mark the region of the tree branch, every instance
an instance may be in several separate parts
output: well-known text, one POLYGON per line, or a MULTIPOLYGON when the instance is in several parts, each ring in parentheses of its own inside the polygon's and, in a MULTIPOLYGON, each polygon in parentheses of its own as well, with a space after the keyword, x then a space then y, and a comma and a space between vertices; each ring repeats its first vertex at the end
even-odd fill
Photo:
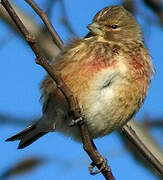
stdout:
MULTIPOLYGON (((160 174, 163 174, 163 167, 161 162, 151 153, 149 149, 145 147, 141 140, 142 139, 139 139, 137 135, 130 126, 131 126, 131 122, 130 125, 128 122, 128 125, 124 126, 123 129, 123 133, 132 143, 137 146, 139 150, 160 174)), ((98 153, 96 152, 96 148, 93 146, 91 141, 90 141, 88 132, 87 127, 83 124, 79 127, 81 131, 81 135, 83 140, 83 144, 84 148, 90 157, 96 164, 98 163, 101 156, 99 157, 98 153)), ((69 95, 64 97, 68 97, 68 102, 70 102, 70 107, 71 109, 74 113, 74 117, 76 118, 80 118, 80 110, 77 105, 77 102, 75 102, 75 100, 73 100, 73 96, 71 92, 67 94, 69 95), (73 105, 71 105, 71 101, 71 100, 74 101, 73 105), (75 113, 77 109, 77 116, 75 116, 75 113), (73 108, 76 107, 78 108, 73 108)), ((37 52, 39 51, 36 51, 37 62, 38 63, 43 66, 45 66, 48 64, 44 62, 44 60, 46 60, 40 53, 38 54, 37 52)), ((31 47, 32 44, 36 44, 36 42, 35 38, 28 33, 25 36, 25 37, 31 47)), ((61 83, 62 84, 58 84, 58 88, 62 91, 65 86, 61 83)), ((52 78, 54 79, 56 78, 59 82, 59 83, 63 81, 59 78, 61 78, 57 73, 57 78, 55 77, 52 78)), ((103 174, 107 180, 107 178, 110 176, 105 173, 103 174)), ((53 75, 54 71, 50 72, 48 72, 51 75, 53 75)), ((48 66, 47 71, 52 68, 48 66)), ((96 165, 99 169, 100 167, 101 166, 96 165)), ((110 175, 109 169, 110 171, 109 167, 107 172, 109 172, 110 175)), ((38 48, 39 47, 35 48, 33 48, 37 50, 38 48)), ((7 2, 4 0, 3 0, 3 2, 7 2)), ((112 176, 112 174, 110 178, 111 180, 112 176)))
MULTIPOLYGON (((134 134, 136 133, 136 135, 141 142, 153 155, 159 162, 159 164, 163 164, 163 153, 162 149, 150 133, 149 128, 143 123, 138 122, 134 120, 131 120, 128 124, 134 131, 135 133, 132 134, 134 134)), ((151 172, 155 175, 159 177, 160 177, 160 173, 154 168, 153 167, 146 157, 141 151, 126 135, 126 134, 121 131, 119 131, 120 138, 121 138, 125 145, 125 146, 127 149, 132 155, 135 160, 139 163, 140 163, 151 172)))
POLYGON ((123 126, 122 131, 123 135, 128 138, 128 139, 131 143, 135 145, 135 146, 138 150, 146 159, 153 167, 156 170, 159 175, 163 175, 163 166, 161 160, 160 160, 155 156, 153 154, 144 144, 137 134, 132 125, 132 122, 128 122, 127 125, 123 126))
POLYGON ((162 25, 163 25, 163 5, 161 1, 162 0, 143 0, 146 5, 151 9, 154 11, 154 12, 158 17, 162 25))
MULTIPOLYGON (((30 34, 10 4, 7 0, 1 0, 1 3, 7 11, 19 29, 29 45, 32 49, 36 56, 36 63, 42 66, 49 74, 56 83, 57 86, 64 95, 67 100, 70 109, 74 118, 74 119, 78 119, 82 118, 79 106, 77 101, 73 96, 72 92, 71 92, 63 81, 59 73, 54 71, 52 66, 48 63, 45 57, 42 53, 34 36, 30 34)), ((90 157, 93 162, 97 167, 99 169, 101 169, 101 164, 98 163, 101 161, 102 156, 100 155, 95 147, 92 143, 89 137, 87 126, 83 123, 78 126, 80 130, 84 148, 90 157)), ((107 180, 114 180, 114 178, 110 169, 106 163, 106 167, 101 170, 101 172, 107 180)), ((48 20, 46 17, 43 22, 46 24, 48 20)), ((38 14, 41 11, 37 11, 38 14)))
MULTIPOLYGON (((52 39, 49 34, 48 32, 43 31, 42 27, 33 19, 28 15, 23 12, 20 8, 11 2, 10 3, 20 18, 23 22, 26 27, 31 33, 35 35, 38 41, 39 47, 40 45, 41 50, 46 56, 48 59, 49 60, 50 60, 56 56, 60 51, 58 47, 56 45, 51 39, 52 39)), ((0 3, 0 19, 4 20, 3 21, 14 33, 19 34, 22 39, 22 36, 20 32, 13 21, 4 8, 0 3)))
POLYGON ((48 19, 48 17, 46 13, 41 9, 40 9, 34 1, 30 0, 25 0, 33 9, 40 17, 43 21, 49 31, 51 35, 53 40, 60 49, 64 48, 63 47, 63 43, 61 39, 59 37, 57 33, 52 25, 48 19))

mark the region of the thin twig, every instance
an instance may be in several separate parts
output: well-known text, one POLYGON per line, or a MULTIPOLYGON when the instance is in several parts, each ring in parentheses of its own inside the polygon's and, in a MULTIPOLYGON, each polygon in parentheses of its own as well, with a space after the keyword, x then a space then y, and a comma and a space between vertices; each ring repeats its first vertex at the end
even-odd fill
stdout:
POLYGON ((13 176, 23 174, 29 172, 33 170, 37 167, 44 164, 44 163, 48 160, 42 157, 32 156, 34 157, 27 157, 21 160, 17 160, 16 164, 10 165, 10 167, 6 169, 2 174, 1 172, 0 179, 3 180, 8 179, 8 178, 12 179, 13 176))
MULTIPOLYGON (((10 4, 14 7, 15 11, 19 14, 20 19, 22 19, 24 24, 29 31, 37 37, 38 43, 41 49, 41 50, 48 59, 48 60, 52 60, 60 51, 60 50, 52 40, 51 36, 50 38, 50 33, 46 32, 41 29, 43 29, 34 19, 30 17, 30 15, 24 12, 23 11, 21 8, 16 6, 13 2, 14 1, 10 1, 10 4)), ((20 32, 11 18, 2 5, 0 5, 0 21, 3 21, 12 31, 13 34, 14 32, 14 37, 16 37, 16 35, 19 35, 21 39, 23 38, 20 32)), ((0 38, 2 36, 1 34, 0 38)))
POLYGON ((143 0, 144 3, 152 10, 154 10, 152 11, 156 14, 159 19, 161 24, 163 25, 163 5, 161 0, 143 0))
MULTIPOLYGON (((19 17, 18 17, 16 13, 7 0, 2 0, 1 2, 2 4, 5 8, 17 26, 23 35, 27 42, 30 46, 34 52, 36 56, 36 63, 42 66, 49 74, 54 80, 56 82, 57 86, 62 92, 64 95, 68 95, 66 96, 65 96, 68 100, 68 102, 75 102, 75 100, 73 100, 73 96, 69 89, 68 89, 66 85, 62 80, 58 72, 54 73, 53 67, 50 65, 46 59, 46 58, 42 53, 34 36, 30 34, 24 25, 21 21, 19 17)), ((74 111, 74 108, 77 106, 72 103, 71 105, 70 103, 70 108, 72 107, 71 111, 74 111)))
MULTIPOLYGON (((92 144, 93 141, 90 141, 90 138, 88 132, 87 126, 84 124, 79 127, 80 129, 80 131, 83 143, 83 147, 84 149, 87 153, 92 161, 96 166, 99 170, 101 168, 101 164, 97 164, 100 162, 101 158, 103 159, 102 157, 96 148, 95 146, 94 148, 94 143, 92 144)), ((107 163, 105 169, 101 171, 101 172, 105 178, 107 180, 115 180, 115 179, 109 166, 108 167, 107 163)))
POLYGON ((160 119, 148 120, 144 121, 143 124, 148 127, 153 128, 153 127, 156 128, 163 128, 163 120, 161 117, 160 119))
MULTIPOLYGON (((10 4, 7 0, 2 0, 1 3, 7 11, 19 29, 21 31, 27 42, 29 44, 36 56, 36 63, 40 65, 46 70, 56 83, 57 87, 59 88, 66 98, 69 105, 70 109, 73 114, 74 119, 82 118, 81 116, 80 109, 78 105, 78 103, 69 89, 63 81, 59 73, 54 71, 52 66, 48 63, 45 57, 40 50, 40 49, 34 36, 30 34, 13 9, 10 4)), ((99 170, 101 167, 101 165, 97 163, 99 163, 102 157, 97 151, 90 140, 88 131, 87 127, 84 123, 80 125, 79 124, 79 128, 81 133, 84 148, 94 163, 97 167, 99 170)), ((109 167, 108 167, 106 163, 106 166, 101 172, 107 180, 114 180, 114 178, 109 167)), ((31 2, 34 8, 37 12, 42 14, 36 4, 31 1, 27 2, 31 2)), ((48 20, 46 17, 45 20, 44 18, 46 24, 48 20)))
MULTIPOLYGON (((126 137, 130 139, 128 140, 131 140, 133 144, 135 144, 142 153, 149 161, 153 166, 159 173, 163 174, 162 164, 158 161, 157 160, 153 154, 148 150, 137 136, 136 133, 133 133, 133 129, 127 125, 126 124, 123 128, 123 131, 126 137)), ((101 156, 98 151, 95 150, 93 146, 91 140, 90 142, 88 131, 86 126, 85 125, 81 125, 79 126, 83 143, 84 148, 85 150, 88 154, 94 163, 95 162, 97 164, 99 161, 101 157, 101 156)), ((109 167, 108 166, 108 171, 104 171, 103 175, 107 178, 115 178, 112 175, 111 171, 109 171, 109 167)), ((74 117, 78 118, 82 117, 79 115, 80 113, 81 112, 77 111, 78 112, 74 117)), ((78 111, 79 110, 80 110, 78 106, 76 106, 78 111)), ((100 165, 95 165, 99 168, 100 168, 100 165)))
POLYGON ((148 161, 157 171, 160 175, 163 175, 163 166, 161 162, 153 155, 151 151, 148 150, 139 138, 134 130, 130 125, 126 124, 124 127, 123 125, 122 132, 126 138, 127 137, 135 146, 136 148, 137 146, 138 151, 141 152, 141 153, 148 161))
POLYGON ((40 17, 42 19, 50 33, 54 42, 55 42, 60 49, 64 48, 63 47, 63 43, 61 39, 59 37, 53 26, 48 19, 48 17, 46 13, 40 8, 39 8, 35 2, 31 0, 25 0, 34 10, 40 17))

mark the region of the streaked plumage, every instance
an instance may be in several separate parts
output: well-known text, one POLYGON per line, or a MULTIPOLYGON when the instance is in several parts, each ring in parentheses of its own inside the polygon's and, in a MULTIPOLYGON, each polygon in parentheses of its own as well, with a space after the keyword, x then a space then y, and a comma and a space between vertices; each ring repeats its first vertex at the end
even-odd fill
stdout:
MULTIPOLYGON (((150 83, 151 77, 153 73, 153 69, 147 49, 145 47, 143 42, 140 28, 133 16, 123 8, 119 6, 112 6, 103 9, 94 18, 93 23, 88 26, 90 32, 88 36, 71 43, 66 47, 64 49, 52 64, 55 70, 60 72, 63 79, 67 85, 71 90, 78 101, 83 115, 86 121, 91 139, 109 134, 114 130, 120 127, 133 117, 141 106, 147 94, 150 83)), ((21 141, 19 148, 23 148, 33 142, 32 135, 33 133, 35 140, 49 131, 58 131, 75 139, 80 141, 80 135, 77 127, 68 127, 68 125, 71 121, 68 111, 67 103, 61 92, 56 88, 55 84, 49 75, 47 75, 41 86, 42 91, 43 109, 43 118, 33 126, 31 126, 31 132, 26 133, 26 131, 10 138, 7 140, 15 140, 17 139, 21 141)))

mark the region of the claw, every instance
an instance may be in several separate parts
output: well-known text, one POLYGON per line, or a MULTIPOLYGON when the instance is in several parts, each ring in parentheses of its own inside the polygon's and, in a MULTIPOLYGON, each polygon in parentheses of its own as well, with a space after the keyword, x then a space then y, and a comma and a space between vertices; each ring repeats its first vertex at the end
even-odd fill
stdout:
POLYGON ((92 162, 89 166, 89 171, 91 175, 95 175, 101 173, 99 172, 103 171, 107 170, 108 166, 107 168, 107 160, 102 158, 101 158, 99 162, 97 163, 92 162), (93 170, 96 165, 101 165, 100 169, 99 169, 95 171, 93 171, 93 170))
POLYGON ((73 120, 72 120, 68 126, 71 127, 78 125, 80 125, 84 124, 84 121, 82 117, 77 118, 79 119, 73 120))

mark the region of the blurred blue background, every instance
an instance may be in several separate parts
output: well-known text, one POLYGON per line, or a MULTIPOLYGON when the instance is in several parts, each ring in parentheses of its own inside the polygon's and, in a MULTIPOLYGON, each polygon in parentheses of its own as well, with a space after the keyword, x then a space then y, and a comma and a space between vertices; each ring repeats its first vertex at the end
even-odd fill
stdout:
MULTIPOLYGON (((26 119, 41 116, 41 112, 40 93, 39 89, 40 83, 46 73, 41 67, 35 64, 34 59, 35 57, 33 53, 26 43, 12 32, 0 19, 0 61, 0 112, 8 115, 21 117, 26 119), (1 44, 6 37, 10 40, 5 44, 1 44)), ((27 148, 22 150, 17 150, 17 142, 9 143, 4 142, 5 139, 24 128, 23 126, 6 125, 0 124, 0 140, 1 157, 0 164, 0 174, 9 167, 25 157, 35 156, 34 155, 46 157, 47 159, 47 163, 37 168, 34 172, 9 178, 13 180, 56 179, 62 180, 63 179, 85 179, 89 180, 94 179, 99 180, 104 178, 100 174, 94 177, 89 174, 87 168, 90 162, 89 158, 82 148, 82 145, 75 142, 68 138, 56 133, 50 133, 42 138, 38 141, 27 148)), ((152 84, 146 100, 143 106, 137 115, 137 119, 142 120, 144 116, 144 114, 149 113, 150 117, 154 118, 163 116, 163 105, 162 101, 163 83, 163 55, 162 51, 163 31, 160 27, 152 24, 148 24, 139 14, 136 18, 137 18, 143 30, 145 42, 151 54, 156 73, 152 80, 152 84)), ((100 151, 107 159, 117 180, 123 179, 128 180, 136 179, 143 180, 156 180, 157 178, 134 160, 132 156, 125 149, 121 140, 116 133, 112 133, 112 134, 103 138, 95 140, 95 142, 100 151)), ((106 0, 93 0, 87 1, 65 0, 65 5, 68 17, 73 28, 77 35, 80 37, 84 36, 88 31, 86 27, 91 21, 94 15, 105 6, 118 4, 122 1, 114 0, 110 1, 106 0)), ((52 16, 52 21, 58 33, 64 42, 67 43, 70 39, 69 33, 60 22, 61 13, 59 3, 57 2, 53 10, 52 16)), ((27 4, 23 1, 15 0, 14 2, 24 9, 24 11, 41 23, 39 19, 27 4)), ((136 4, 139 10, 147 15, 157 21, 156 17, 144 5, 141 1, 137 1, 136 4)), ((161 135, 156 131, 152 131, 153 134, 158 140, 161 144, 161 135)), ((36 1, 42 8, 46 7, 46 1, 40 0, 41 1, 36 1)))

